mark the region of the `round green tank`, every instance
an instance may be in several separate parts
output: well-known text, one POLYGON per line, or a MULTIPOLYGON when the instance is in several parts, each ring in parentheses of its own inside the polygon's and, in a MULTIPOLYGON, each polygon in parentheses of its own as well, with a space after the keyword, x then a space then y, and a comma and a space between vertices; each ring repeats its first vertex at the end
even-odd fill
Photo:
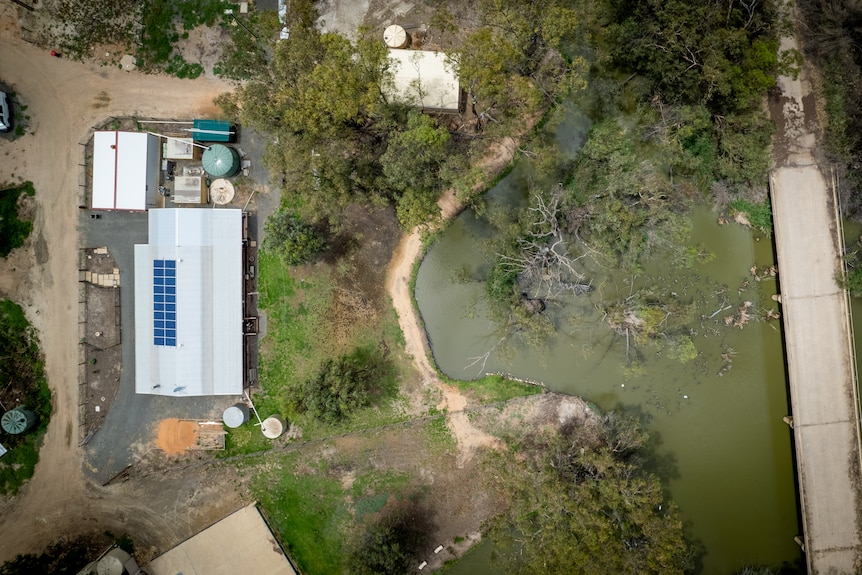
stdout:
POLYGON ((36 414, 24 408, 16 408, 5 412, 0 420, 0 426, 7 433, 15 435, 22 434, 34 426, 37 420, 36 414))
POLYGON ((213 144, 204 152, 201 159, 204 170, 214 178, 228 178, 234 176, 239 171, 241 163, 238 152, 233 148, 219 144, 213 144))

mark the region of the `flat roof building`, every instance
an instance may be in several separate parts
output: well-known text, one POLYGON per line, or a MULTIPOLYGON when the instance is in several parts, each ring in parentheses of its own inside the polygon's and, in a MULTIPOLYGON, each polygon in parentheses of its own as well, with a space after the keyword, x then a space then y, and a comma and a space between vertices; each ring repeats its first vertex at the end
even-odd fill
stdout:
POLYGON ((243 319, 242 211, 237 209, 156 209, 148 213, 148 244, 135 245, 135 364, 137 393, 173 396, 241 395, 243 388, 243 319))
POLYGON ((458 77, 453 68, 446 60, 446 54, 442 52, 396 49, 390 49, 389 54, 394 75, 393 97, 414 106, 429 110, 456 112, 460 109, 460 89, 458 77))
POLYGON ((189 574, 224 575, 248 574, 261 575, 296 575, 295 571, 255 505, 250 505, 223 519, 160 556, 146 566, 146 571, 154 575, 177 575, 183 573, 189 574))
POLYGON ((143 211, 156 206, 159 181, 160 158, 159 153, 159 138, 146 132, 96 131, 93 138, 93 168, 92 209, 129 210, 143 211))

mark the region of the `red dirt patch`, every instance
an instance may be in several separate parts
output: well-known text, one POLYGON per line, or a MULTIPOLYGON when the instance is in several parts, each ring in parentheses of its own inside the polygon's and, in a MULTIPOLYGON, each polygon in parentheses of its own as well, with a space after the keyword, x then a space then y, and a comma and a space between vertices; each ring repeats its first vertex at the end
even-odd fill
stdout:
POLYGON ((195 445, 197 423, 190 421, 185 421, 174 418, 162 420, 158 426, 156 443, 159 448, 169 455, 175 455, 180 454, 195 445))

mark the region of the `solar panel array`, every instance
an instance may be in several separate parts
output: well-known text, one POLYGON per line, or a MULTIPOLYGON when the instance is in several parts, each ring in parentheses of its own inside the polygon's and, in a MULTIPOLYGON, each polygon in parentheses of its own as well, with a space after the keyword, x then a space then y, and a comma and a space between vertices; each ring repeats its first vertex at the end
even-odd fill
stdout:
POLYGON ((154 345, 175 347, 177 335, 176 324, 176 260, 153 260, 154 345))

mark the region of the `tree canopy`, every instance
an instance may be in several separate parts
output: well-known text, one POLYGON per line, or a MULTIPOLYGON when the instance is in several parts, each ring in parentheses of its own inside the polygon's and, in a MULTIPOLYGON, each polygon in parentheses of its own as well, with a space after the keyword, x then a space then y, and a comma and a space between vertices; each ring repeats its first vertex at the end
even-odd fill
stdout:
MULTIPOLYGON (((317 13, 311 0, 298 0, 289 4, 285 23, 291 37, 273 44, 271 63, 231 95, 224 95, 218 100, 223 109, 247 125, 274 136, 263 158, 275 182, 281 185, 286 203, 308 220, 335 219, 342 208, 352 201, 384 201, 396 203, 400 220, 406 228, 426 222, 436 211, 436 201, 441 191, 457 183, 460 188, 472 190, 472 172, 466 168, 471 158, 484 154, 487 144, 481 139, 486 133, 495 137, 521 134, 563 93, 581 87, 585 61, 571 53, 581 26, 576 12, 563 0, 483 0, 476 8, 479 23, 449 55, 471 104, 458 117, 434 118, 393 99, 393 73, 386 46, 361 28, 355 43, 335 33, 323 33, 316 27, 317 13)), ((238 74, 248 69, 248 58, 225 60, 225 69, 238 74)), ((451 31, 444 9, 434 22, 451 31)), ((252 46, 251 38, 241 37, 238 41, 252 46)))
POLYGON ((309 261, 324 248, 325 242, 319 231, 310 225, 300 220, 296 215, 285 209, 281 208, 267 218, 265 225, 265 236, 264 249, 270 250, 280 255, 288 265, 298 265, 309 261))
POLYGON ((612 0, 609 4, 613 24, 607 30, 612 39, 612 58, 617 64, 635 71, 649 78, 653 92, 676 103, 700 103, 709 105, 715 113, 747 109, 758 102, 765 91, 774 84, 779 62, 777 29, 779 25, 778 5, 770 0, 759 2, 691 2, 684 0, 612 0))
POLYGON ((392 394, 395 382, 395 371, 391 360, 385 358, 379 350, 369 347, 359 347, 349 354, 324 361, 317 374, 299 386, 290 390, 288 400, 295 410, 308 413, 315 417, 332 423, 347 417, 357 409, 370 405, 373 399, 392 394))
POLYGON ((681 575, 691 567, 692 555, 683 538, 682 523, 676 507, 665 500, 659 480, 641 468, 637 455, 648 439, 637 421, 611 412, 596 423, 584 422, 571 423, 532 447, 525 463, 512 465, 512 476, 508 482, 515 503, 503 523, 494 531, 497 553, 501 555, 506 572, 516 574, 624 575, 629 574, 681 575))

